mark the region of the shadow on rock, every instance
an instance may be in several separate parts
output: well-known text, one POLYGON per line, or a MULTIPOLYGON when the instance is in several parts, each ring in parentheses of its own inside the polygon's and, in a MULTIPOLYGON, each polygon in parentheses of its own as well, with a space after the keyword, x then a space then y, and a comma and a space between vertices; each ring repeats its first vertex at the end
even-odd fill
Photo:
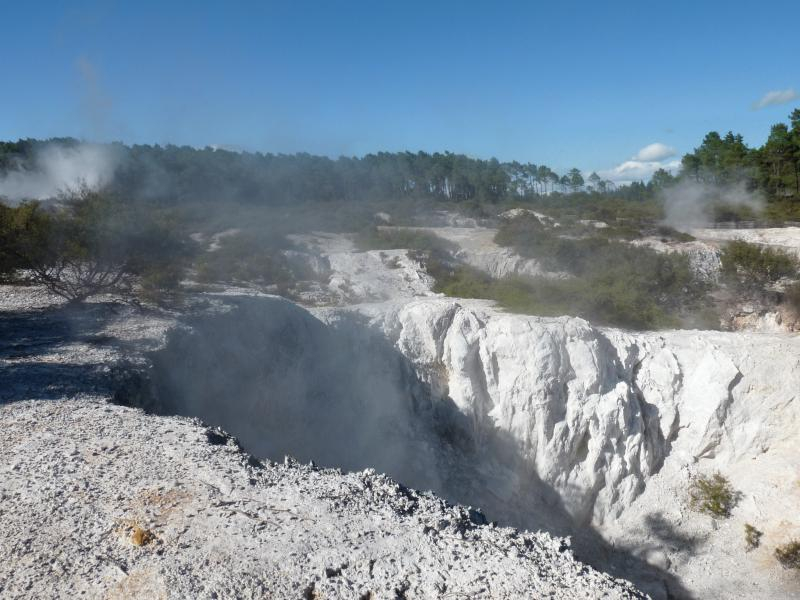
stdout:
POLYGON ((114 304, 93 304, 89 305, 67 306, 37 310, 0 312, 0 360, 4 362, 0 375, 0 403, 32 399, 51 400, 84 393, 110 393, 114 383, 109 376, 109 365, 102 361, 75 361, 74 351, 68 351, 67 344, 83 343, 99 346, 113 346, 116 341, 100 333, 115 309, 114 304))
POLYGON ((431 489, 453 502, 482 507, 490 517, 505 525, 572 537, 572 547, 578 559, 618 577, 627 578, 655 597, 689 598, 689 594, 669 572, 630 553, 610 546, 595 529, 575 523, 557 492, 540 480, 509 435, 495 431, 476 443, 471 422, 447 397, 436 396, 423 373, 357 314, 343 314, 330 324, 323 323, 301 307, 280 299, 251 298, 234 300, 231 312, 195 319, 192 329, 173 330, 165 349, 152 354, 153 370, 147 394, 140 385, 131 397, 118 396, 119 402, 141 406, 157 413, 197 417, 236 436, 245 449, 259 457, 281 460, 286 453, 300 460, 351 470, 375 468, 416 489, 431 489))

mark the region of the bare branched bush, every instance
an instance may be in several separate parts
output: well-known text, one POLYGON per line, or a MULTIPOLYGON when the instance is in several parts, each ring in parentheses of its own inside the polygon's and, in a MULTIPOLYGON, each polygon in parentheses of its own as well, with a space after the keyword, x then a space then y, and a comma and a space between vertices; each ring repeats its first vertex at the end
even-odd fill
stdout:
POLYGON ((0 213, 0 239, 2 246, 0 257, 3 272, 29 282, 43 285, 51 292, 71 302, 80 302, 91 296, 111 292, 129 295, 139 283, 152 292, 176 287, 191 249, 185 237, 181 236, 175 222, 141 206, 135 207, 99 192, 83 189, 61 199, 57 206, 47 209, 35 203, 12 207, 4 207, 0 213))

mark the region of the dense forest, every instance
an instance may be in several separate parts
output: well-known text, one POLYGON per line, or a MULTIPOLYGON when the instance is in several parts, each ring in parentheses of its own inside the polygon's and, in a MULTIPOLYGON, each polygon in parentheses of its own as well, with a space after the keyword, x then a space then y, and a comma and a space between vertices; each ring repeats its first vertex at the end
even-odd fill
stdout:
MULTIPOLYGON (((289 203, 309 201, 355 201, 409 198, 431 200, 497 202, 512 195, 534 195, 583 190, 586 184, 577 168, 562 177, 546 166, 475 159, 463 155, 450 153, 401 152, 369 154, 361 158, 341 157, 334 159, 302 153, 293 155, 234 152, 213 148, 195 149, 190 147, 134 145, 130 147, 117 143, 107 146, 117 165, 111 188, 130 197, 173 202, 230 200, 252 203, 289 203)), ((19 169, 35 170, 37 151, 54 144, 67 148, 80 146, 78 140, 67 138, 44 140, 26 140, 0 143, 0 170, 19 169)), ((611 182, 599 182, 599 188, 612 188, 611 182)))
MULTIPOLYGON (((189 147, 110 144, 105 146, 116 166, 109 188, 122 196, 168 204, 229 201, 253 204, 293 204, 299 202, 417 200, 483 204, 581 195, 606 196, 635 201, 653 198, 657 191, 682 179, 717 185, 744 184, 749 190, 760 190, 772 201, 800 200, 800 108, 791 113, 789 122, 774 125, 764 146, 750 149, 739 134, 709 132, 698 147, 683 157, 681 171, 676 176, 660 169, 651 180, 618 187, 594 173, 585 178, 577 167, 561 175, 545 165, 478 159, 451 153, 402 152, 369 154, 360 158, 350 157, 329 158, 302 153, 293 155, 234 152, 209 147, 198 149, 189 147)), ((68 137, 41 141, 29 139, 12 142, 0 142, 0 173, 12 170, 36 171, 38 152, 55 144, 64 148, 78 147, 82 142, 68 137)))
POLYGON ((763 190, 773 198, 787 198, 800 199, 800 109, 795 109, 790 115, 790 124, 779 123, 772 126, 769 136, 764 145, 758 148, 749 148, 744 142, 741 135, 730 132, 723 136, 716 132, 708 133, 698 148, 682 158, 682 176, 699 181, 718 184, 742 181, 751 187, 763 190))

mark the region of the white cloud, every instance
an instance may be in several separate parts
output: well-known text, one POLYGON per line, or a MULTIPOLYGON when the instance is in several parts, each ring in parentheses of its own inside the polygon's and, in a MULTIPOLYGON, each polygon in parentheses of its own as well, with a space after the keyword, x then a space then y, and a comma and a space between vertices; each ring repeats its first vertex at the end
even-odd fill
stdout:
POLYGON ((612 168, 597 172, 601 177, 621 185, 627 184, 637 181, 648 181, 657 170, 664 169, 672 173, 677 172, 681 164, 679 159, 666 160, 678 154, 676 149, 659 142, 654 142, 640 149, 636 155, 612 168))
POLYGON ((790 88, 791 89, 769 91, 759 100, 752 105, 752 109, 756 110, 771 106, 784 104, 800 98, 800 96, 795 90, 790 88))
POLYGON ((675 173, 680 167, 680 160, 664 161, 657 160, 647 161, 632 159, 624 162, 610 169, 598 172, 601 177, 619 184, 627 184, 636 181, 648 181, 656 171, 660 169, 664 169, 670 172, 675 173))
POLYGON ((660 161, 675 155, 677 150, 662 143, 657 142, 648 145, 639 150, 639 151, 633 159, 635 161, 651 162, 652 161, 660 161))

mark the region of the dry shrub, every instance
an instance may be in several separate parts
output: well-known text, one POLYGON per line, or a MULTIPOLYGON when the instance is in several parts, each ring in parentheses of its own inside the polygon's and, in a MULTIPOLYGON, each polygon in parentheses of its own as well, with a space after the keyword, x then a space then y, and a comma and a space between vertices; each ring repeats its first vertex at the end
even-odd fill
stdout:
POLYGON ((739 494, 734 489, 727 478, 717 472, 709 476, 701 475, 694 478, 689 487, 690 505, 692 509, 715 517, 726 518, 730 516, 731 511, 737 502, 739 494))
POLYGON ((785 544, 777 547, 774 549, 774 554, 779 563, 786 569, 800 569, 800 541, 796 540, 793 540, 785 544))

